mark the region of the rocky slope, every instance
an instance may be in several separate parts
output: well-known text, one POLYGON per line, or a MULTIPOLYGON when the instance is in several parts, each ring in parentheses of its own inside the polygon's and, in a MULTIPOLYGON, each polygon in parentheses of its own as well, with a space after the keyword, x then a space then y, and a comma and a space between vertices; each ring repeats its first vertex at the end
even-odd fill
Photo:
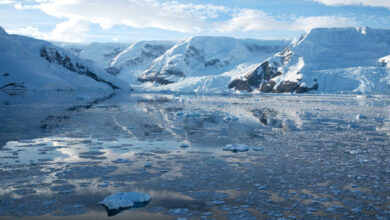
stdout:
POLYGON ((390 88, 389 73, 384 67, 388 61, 388 57, 383 57, 390 52, 390 31, 366 28, 323 28, 319 29, 314 29, 309 32, 304 34, 298 41, 293 43, 284 50, 266 61, 260 64, 241 78, 234 80, 229 84, 229 88, 240 91, 252 92, 254 91, 266 93, 302 93, 310 91, 316 91, 322 93, 371 93, 390 94, 390 88))
POLYGON ((9 92, 13 94, 18 91, 31 90, 47 90, 60 91, 64 90, 68 91, 77 90, 101 90, 124 89, 130 88, 122 81, 91 65, 87 62, 60 48, 48 42, 27 37, 15 35, 9 35, 0 27, 0 90, 9 92))

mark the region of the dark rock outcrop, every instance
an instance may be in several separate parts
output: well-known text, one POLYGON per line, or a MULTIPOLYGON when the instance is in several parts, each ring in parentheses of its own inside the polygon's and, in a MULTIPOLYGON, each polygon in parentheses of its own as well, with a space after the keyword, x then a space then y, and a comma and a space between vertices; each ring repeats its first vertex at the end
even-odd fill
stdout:
MULTIPOLYGON (((318 83, 315 83, 312 87, 308 87, 302 86, 299 82, 285 81, 276 86, 276 82, 272 80, 281 75, 281 72, 277 70, 278 64, 276 63, 270 63, 270 61, 266 61, 263 63, 253 71, 247 74, 244 79, 237 79, 231 82, 228 86, 229 89, 233 89, 241 91, 252 92, 255 90, 258 90, 263 93, 305 93, 309 91, 318 89, 318 83)), ((286 57, 288 57, 288 52, 286 49, 286 57)))
POLYGON ((88 68, 81 64, 77 62, 73 62, 67 55, 61 53, 55 49, 54 48, 50 48, 42 47, 40 51, 40 56, 45 59, 50 63, 54 63, 59 65, 72 72, 73 72, 77 73, 81 75, 85 75, 95 80, 95 81, 104 83, 111 87, 113 89, 120 89, 112 83, 100 78, 98 75, 90 71, 88 68))

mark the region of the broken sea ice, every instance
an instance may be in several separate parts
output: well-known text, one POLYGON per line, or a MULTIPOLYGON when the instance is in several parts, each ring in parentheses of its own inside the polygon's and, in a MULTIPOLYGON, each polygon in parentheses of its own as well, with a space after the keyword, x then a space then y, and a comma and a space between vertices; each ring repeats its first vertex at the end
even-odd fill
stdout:
POLYGON ((111 210, 127 208, 133 207, 136 203, 146 203, 150 201, 151 199, 150 195, 148 194, 136 192, 119 192, 105 198, 103 201, 99 202, 100 205, 104 205, 107 209, 111 210))

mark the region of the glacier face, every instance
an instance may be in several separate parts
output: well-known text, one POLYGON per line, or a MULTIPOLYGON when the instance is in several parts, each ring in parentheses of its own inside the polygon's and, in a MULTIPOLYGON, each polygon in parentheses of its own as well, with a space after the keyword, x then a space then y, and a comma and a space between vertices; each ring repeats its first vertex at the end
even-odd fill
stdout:
POLYGON ((279 93, 282 92, 293 92, 300 93, 312 90, 322 93, 375 93, 390 94, 389 76, 389 72, 384 68, 387 63, 385 55, 388 55, 390 48, 390 31, 367 28, 321 28, 319 29, 314 29, 309 32, 304 34, 298 41, 293 43, 284 50, 278 53, 268 60, 258 65, 254 70, 247 73, 245 77, 232 81, 229 85, 229 87, 237 90, 250 92, 254 91, 279 93))
POLYGON ((66 91, 81 90, 97 90, 126 89, 130 88, 124 82, 110 75, 68 52, 63 49, 48 42, 27 37, 15 35, 9 35, 1 28, 0 35, 0 75, 1 79, 0 90, 12 93, 28 90, 66 91))

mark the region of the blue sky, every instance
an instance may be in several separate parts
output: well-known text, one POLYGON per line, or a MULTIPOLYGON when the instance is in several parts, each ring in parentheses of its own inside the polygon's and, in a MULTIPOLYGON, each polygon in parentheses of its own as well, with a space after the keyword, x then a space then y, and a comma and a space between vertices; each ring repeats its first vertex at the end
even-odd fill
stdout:
POLYGON ((21 34, 52 41, 79 42, 109 42, 113 41, 126 42, 141 40, 176 40, 196 35, 227 36, 242 38, 277 39, 285 39, 299 36, 302 32, 319 27, 368 26, 378 28, 390 29, 390 0, 225 0, 221 1, 211 0, 101 0, 0 0, 0 25, 10 33, 21 34))

